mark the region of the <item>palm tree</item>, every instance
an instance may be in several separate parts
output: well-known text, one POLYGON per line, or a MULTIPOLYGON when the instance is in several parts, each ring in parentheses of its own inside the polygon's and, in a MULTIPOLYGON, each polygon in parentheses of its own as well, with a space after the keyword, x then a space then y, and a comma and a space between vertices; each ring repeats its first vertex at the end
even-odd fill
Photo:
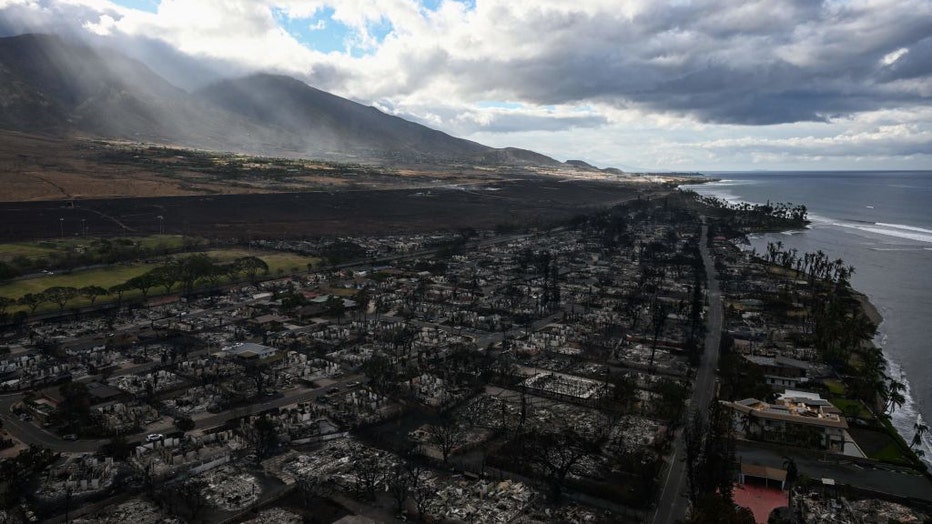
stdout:
POLYGON ((894 379, 890 379, 887 385, 887 389, 886 393, 887 399, 887 405, 885 411, 892 415, 896 409, 904 404, 906 399, 903 393, 905 390, 905 384, 894 379))
POLYGON ((928 426, 920 420, 922 419, 918 417, 914 424, 914 428, 915 432, 910 444, 910 449, 912 449, 917 456, 921 456, 925 454, 921 448, 923 435, 928 432, 928 426))

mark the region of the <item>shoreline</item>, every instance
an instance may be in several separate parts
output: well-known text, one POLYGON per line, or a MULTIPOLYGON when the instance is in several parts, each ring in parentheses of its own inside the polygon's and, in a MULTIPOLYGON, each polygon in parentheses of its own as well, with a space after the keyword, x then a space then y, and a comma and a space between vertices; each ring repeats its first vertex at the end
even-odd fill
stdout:
POLYGON ((848 285, 859 304, 863 313, 877 326, 877 330, 879 331, 880 326, 884 320, 882 316, 867 294, 860 291, 848 285))
MULTIPOLYGON (((885 419, 884 425, 888 428, 891 437, 899 441, 918 463, 925 465, 925 474, 929 474, 932 461, 929 456, 916 455, 910 446, 912 422, 905 419, 903 408, 916 411, 921 418, 920 407, 916 398, 912 396, 912 388, 908 379, 902 371, 898 361, 888 352, 883 343, 885 336, 881 328, 885 320, 879 309, 868 294, 856 288, 849 281, 847 288, 850 295, 857 303, 857 307, 876 327, 874 335, 871 339, 863 342, 862 349, 866 350, 875 349, 879 350, 883 360, 884 374, 889 377, 892 370, 899 370, 901 377, 894 377, 904 384, 906 401, 901 407, 892 413, 883 412, 879 405, 875 407, 879 416, 885 419)), ((801 229, 778 229, 757 231, 753 233, 763 240, 788 232, 805 233, 809 228, 801 229)), ((706 192, 698 193, 703 196, 708 195, 723 198, 721 192, 715 190, 717 184, 708 184, 706 192)), ((724 199, 731 203, 742 202, 754 204, 750 201, 734 194, 724 199)), ((919 449, 924 449, 927 454, 932 446, 925 437, 919 449)))

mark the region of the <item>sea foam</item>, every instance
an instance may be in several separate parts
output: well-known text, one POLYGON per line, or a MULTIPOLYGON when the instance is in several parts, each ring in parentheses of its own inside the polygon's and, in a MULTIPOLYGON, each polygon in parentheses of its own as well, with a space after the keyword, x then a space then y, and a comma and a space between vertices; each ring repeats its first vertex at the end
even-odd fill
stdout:
POLYGON ((907 225, 880 223, 870 224, 834 222, 833 225, 846 228, 859 230, 884 236, 926 243, 932 243, 932 230, 907 225))

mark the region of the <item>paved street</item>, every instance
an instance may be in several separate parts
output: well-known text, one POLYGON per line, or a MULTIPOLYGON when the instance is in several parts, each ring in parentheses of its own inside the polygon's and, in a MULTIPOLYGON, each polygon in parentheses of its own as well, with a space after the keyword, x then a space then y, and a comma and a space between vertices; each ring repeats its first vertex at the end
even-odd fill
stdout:
POLYGON ((877 492, 909 497, 932 502, 932 481, 912 470, 874 462, 853 460, 848 457, 784 446, 773 445, 755 442, 739 441, 736 447, 736 455, 740 462, 780 468, 784 468, 784 462, 788 457, 794 460, 801 475, 816 479, 827 478, 834 479, 837 483, 877 492))
MULTIPOLYGON (((706 272, 708 305, 706 324, 707 331, 703 355, 695 378, 689 411, 706 413, 712 399, 719 354, 719 348, 723 317, 721 291, 715 274, 714 261, 707 245, 708 227, 703 221, 700 240, 700 250, 706 272)), ((673 523, 684 518, 688 504, 684 449, 682 432, 680 432, 674 442, 672 461, 662 481, 662 494, 653 520, 655 524, 673 523)))

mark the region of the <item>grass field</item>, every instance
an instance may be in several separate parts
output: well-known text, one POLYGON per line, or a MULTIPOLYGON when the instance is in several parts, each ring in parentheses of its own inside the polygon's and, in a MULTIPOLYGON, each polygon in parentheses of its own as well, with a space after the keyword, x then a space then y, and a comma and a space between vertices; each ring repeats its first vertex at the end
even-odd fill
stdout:
POLYGON ((827 379, 823 381, 826 386, 831 394, 832 395, 838 397, 845 395, 846 389, 843 383, 838 380, 832 379, 827 379))
POLYGON ((854 416, 866 420, 872 420, 873 416, 867 408, 858 400, 851 399, 840 397, 829 397, 829 402, 842 411, 847 416, 854 416))
MULTIPOLYGON (((81 248, 92 248, 93 244, 100 239, 94 238, 66 238, 55 240, 48 240, 36 242, 10 243, 0 244, 0 261, 10 261, 18 257, 24 257, 30 259, 36 259, 56 255, 65 256, 81 248)), ((181 235, 154 235, 143 237, 121 237, 117 239, 107 239, 111 241, 120 240, 126 240, 138 246, 142 252, 148 253, 166 250, 176 250, 184 247, 187 240, 188 246, 195 240, 186 238, 181 235)))
POLYGON ((207 252, 208 255, 220 262, 229 262, 238 258, 249 256, 257 256, 263 260, 269 267, 269 274, 274 276, 283 272, 288 273, 306 271, 309 263, 313 264, 315 268, 320 262, 319 258, 305 256, 292 253, 282 252, 264 252, 250 251, 243 249, 225 249, 223 250, 212 250, 207 252))
POLYGON ((41 292, 48 288, 57 286, 78 288, 95 285, 106 289, 112 286, 122 283, 151 269, 155 265, 139 264, 131 264, 127 265, 117 265, 103 268, 80 271, 69 274, 58 274, 14 281, 10 283, 0 287, 0 296, 5 296, 11 298, 18 298, 28 293, 36 293, 41 292))
MULTIPOLYGON (((39 293, 51 287, 69 287, 80 288, 90 286, 99 286, 106 289, 143 274, 157 266, 158 264, 130 263, 67 273, 60 273, 13 281, 0 286, 0 296, 17 299, 29 293, 39 293)), ((258 256, 269 266, 268 276, 273 277, 280 275, 306 271, 309 263, 317 266, 319 259, 290 253, 249 251, 240 249, 211 250, 207 254, 219 262, 228 262, 246 256, 258 256)), ((78 297, 68 303, 67 308, 87 306, 91 303, 86 298, 78 297)), ((58 306, 53 304, 44 304, 38 308, 37 312, 57 311, 58 306)), ((137 289, 124 294, 124 299, 133 299, 142 295, 137 289)), ((114 296, 99 297, 97 304, 115 300, 114 296)), ((150 290, 149 296, 157 296, 163 290, 159 286, 150 290)), ((29 309, 24 307, 10 309, 11 312, 29 309)))
POLYGON ((35 243, 10 243, 8 244, 0 244, 0 261, 10 261, 20 256, 32 259, 44 257, 56 252, 55 247, 43 247, 35 243))

